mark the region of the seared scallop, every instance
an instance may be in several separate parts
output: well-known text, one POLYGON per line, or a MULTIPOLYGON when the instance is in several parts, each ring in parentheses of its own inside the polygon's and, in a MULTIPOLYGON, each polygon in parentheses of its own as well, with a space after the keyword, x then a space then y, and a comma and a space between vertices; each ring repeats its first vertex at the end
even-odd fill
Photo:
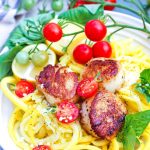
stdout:
POLYGON ((82 124, 84 129, 90 134, 96 137, 101 137, 101 138, 110 140, 114 137, 116 136, 124 121, 127 111, 125 106, 123 102, 117 97, 112 93, 106 90, 101 90, 103 91, 99 91, 95 96, 90 98, 90 99, 85 100, 82 104, 81 111, 81 124, 82 124))
POLYGON ((117 60, 105 58, 95 58, 97 59, 93 59, 87 63, 86 67, 85 67, 81 76, 84 80, 84 78, 89 78, 93 77, 94 78, 99 74, 98 78, 99 82, 99 88, 101 89, 103 88, 111 92, 115 92, 116 90, 120 89, 124 81, 124 73, 121 64, 117 60))
POLYGON ((78 96, 76 95, 76 91, 78 83, 78 77, 75 73, 70 71, 67 67, 64 67, 56 66, 49 65, 45 67, 43 71, 41 71, 39 75, 36 79, 37 87, 45 96, 48 102, 53 105, 54 104, 60 103, 63 100, 68 100, 74 102, 75 102, 78 100, 78 96))

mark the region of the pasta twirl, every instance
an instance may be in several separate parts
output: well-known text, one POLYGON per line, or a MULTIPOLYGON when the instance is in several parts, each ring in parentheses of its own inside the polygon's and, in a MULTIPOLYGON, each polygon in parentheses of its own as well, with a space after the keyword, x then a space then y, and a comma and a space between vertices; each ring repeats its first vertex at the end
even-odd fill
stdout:
MULTIPOLYGON (((83 130, 79 120, 68 125, 61 124, 56 118, 55 115, 46 111, 47 104, 42 94, 36 91, 32 96, 32 102, 29 104, 29 100, 23 102, 27 104, 25 106, 18 105, 13 112, 10 119, 9 124, 9 132, 14 142, 18 146, 22 149, 29 150, 38 145, 43 144, 50 145, 51 148, 55 150, 117 150, 122 150, 123 148, 122 143, 119 143, 116 138, 110 141, 102 139, 95 138, 88 134, 83 130), (28 104, 28 109, 26 109, 27 106, 28 104)), ((142 111, 150 109, 150 104, 148 104, 143 96, 136 92, 134 84, 138 81, 140 73, 143 69, 150 67, 150 57, 143 52, 141 47, 136 46, 132 46, 132 40, 128 39, 130 40, 116 41, 112 42, 111 44, 113 48, 113 53, 112 57, 120 61, 124 69, 125 75, 125 82, 120 90, 116 93, 126 104, 129 113, 133 113, 142 111)), ((137 150, 146 150, 150 149, 150 124, 139 139, 141 143, 140 146, 137 146, 137 150)), ((82 66, 77 67, 77 65, 69 62, 70 60, 69 55, 65 55, 60 59, 61 63, 70 66, 73 71, 80 73, 82 70, 82 66)))

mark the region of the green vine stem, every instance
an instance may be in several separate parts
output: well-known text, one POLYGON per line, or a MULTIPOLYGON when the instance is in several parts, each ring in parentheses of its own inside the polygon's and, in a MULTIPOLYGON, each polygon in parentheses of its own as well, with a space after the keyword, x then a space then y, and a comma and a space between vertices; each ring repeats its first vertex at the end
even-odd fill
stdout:
POLYGON ((54 42, 50 43, 45 51, 48 51, 51 46, 53 43, 54 42))
MULTIPOLYGON (((114 24, 107 25, 106 24, 107 28, 118 27, 120 28, 116 30, 109 35, 108 34, 107 40, 110 41, 111 36, 117 32, 121 30, 126 28, 131 29, 132 29, 136 30, 141 31, 148 34, 150 37, 150 30, 147 29, 145 22, 143 17, 142 16, 143 23, 143 27, 140 28, 140 27, 131 26, 131 25, 117 23, 114 19, 114 17, 113 19, 110 15, 106 15, 105 18, 109 17, 113 23, 114 24)), ((80 33, 84 32, 84 30, 82 30, 77 32, 65 34, 62 36, 67 36, 76 35, 80 33)))
POLYGON ((82 29, 83 29, 85 28, 81 25, 75 22, 69 21, 67 19, 66 23, 70 23, 75 25, 82 29))
POLYGON ((131 25, 117 23, 114 19, 115 18, 113 18, 109 15, 105 15, 105 18, 109 18, 113 23, 114 24, 107 25, 107 28, 115 27, 119 27, 120 28, 115 31, 111 33, 109 33, 111 34, 107 36, 109 37, 105 38, 109 41, 110 41, 111 36, 117 32, 125 28, 132 29, 136 30, 141 31, 148 34, 149 35, 148 38, 150 37, 150 30, 147 29, 145 21, 143 17, 144 16, 140 16, 142 17, 143 25, 144 26, 140 28, 140 27, 131 26, 131 25))
POLYGON ((75 38, 77 34, 75 34, 69 43, 65 48, 64 46, 62 51, 64 52, 67 52, 67 49, 75 38))
POLYGON ((136 10, 126 6, 122 4, 116 3, 107 2, 103 0, 86 0, 84 1, 91 2, 95 2, 104 6, 112 6, 127 10, 130 12, 131 12, 137 15, 137 16, 141 16, 142 13, 143 15, 143 17, 146 22, 150 23, 150 18, 147 14, 145 7, 141 2, 140 0, 136 1, 138 0, 123 0, 130 3, 131 3, 135 6, 136 6, 138 10, 136 12, 136 10))
POLYGON ((133 29, 137 30, 150 34, 150 31, 144 28, 135 27, 133 26, 127 25, 116 23, 117 24, 107 25, 108 28, 113 27, 119 27, 133 29))
MULTIPOLYGON (((107 24, 107 28, 118 27, 120 28, 110 34, 107 39, 109 41, 110 41, 110 37, 115 33, 121 30, 126 28, 131 29, 132 29, 136 30, 141 31, 148 34, 149 35, 150 35, 150 31, 146 28, 145 24, 143 22, 144 26, 143 28, 142 28, 129 25, 125 24, 120 24, 116 22, 112 23, 114 24, 108 25, 107 24)), ((76 32, 62 35, 65 36, 67 36, 76 35, 80 33, 83 33, 85 31, 83 30, 76 32)))
POLYGON ((80 33, 83 33, 85 31, 83 30, 80 31, 71 33, 65 34, 63 34, 64 38, 66 36, 76 35, 80 33))
MULTIPOLYGON (((129 7, 125 6, 121 4, 117 4, 116 2, 116 4, 114 3, 104 2, 104 6, 112 6, 124 9, 129 11, 137 15, 137 16, 141 16, 141 12, 135 10, 129 7)), ((150 23, 150 19, 146 14, 145 16, 145 12, 143 16, 143 17, 145 20, 146 21, 149 23, 150 23)), ((143 12, 143 11, 142 10, 142 12, 143 12)))
POLYGON ((124 27, 120 27, 120 28, 111 33, 106 37, 106 41, 110 42, 110 40, 112 36, 113 35, 119 31, 123 29, 124 29, 124 27))

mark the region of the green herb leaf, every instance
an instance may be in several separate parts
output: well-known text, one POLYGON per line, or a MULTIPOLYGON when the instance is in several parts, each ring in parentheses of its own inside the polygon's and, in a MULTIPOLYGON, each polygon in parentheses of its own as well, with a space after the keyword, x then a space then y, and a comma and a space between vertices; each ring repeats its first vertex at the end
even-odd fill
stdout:
POLYGON ((144 94, 145 98, 146 98, 147 102, 150 102, 150 69, 147 69, 143 70, 140 74, 140 76, 141 82, 136 85, 136 89, 139 93, 144 94))
POLYGON ((55 14, 48 13, 46 14, 38 15, 38 16, 33 19, 34 18, 28 18, 22 21, 20 25, 15 28, 11 33, 8 39, 4 45, 3 44, 3 48, 7 46, 9 50, 5 53, 1 55, 0 56, 0 80, 4 77, 8 75, 12 72, 11 69, 11 64, 14 58, 19 51, 25 46, 29 44, 35 44, 39 43, 44 42, 44 39, 42 35, 42 30, 43 26, 47 23, 53 18, 55 14), (18 45, 20 46, 17 46, 18 45))
POLYGON ((64 19, 79 23, 85 25, 87 21, 88 22, 90 20, 94 19, 98 19, 104 15, 104 12, 103 5, 97 5, 94 4, 89 6, 88 5, 84 6, 85 5, 72 9, 71 9, 63 13, 58 16, 59 19, 64 19))
POLYGON ((145 94, 145 95, 147 102, 150 102, 150 94, 145 94))
POLYGON ((22 48, 21 46, 17 46, 15 47, 10 50, 6 52, 1 55, 0 56, 0 80, 4 77, 10 73, 11 68, 11 64, 13 60, 16 55, 22 48))
POLYGON ((45 14, 41 14, 33 18, 28 18, 22 21, 11 33, 8 39, 4 45, 3 44, 3 48, 7 46, 7 47, 11 49, 12 48, 16 46, 16 45, 20 45, 24 46, 30 44, 36 44, 44 41, 44 39, 42 35, 42 30, 43 26, 47 23, 52 19, 54 18, 55 14, 53 13, 49 13, 45 14))
POLYGON ((47 112, 54 113, 56 113, 57 109, 57 107, 56 106, 52 106, 48 108, 47 107, 47 112))
POLYGON ((142 82, 145 82, 150 83, 150 69, 147 69, 143 70, 140 74, 140 78, 142 82))
POLYGON ((136 134, 133 128, 131 127, 133 126, 129 126, 128 130, 126 131, 124 137, 125 135, 123 143, 124 147, 124 150, 134 150, 134 148, 136 141, 136 134))
POLYGON ((148 111, 139 112, 134 114, 130 114, 126 116, 125 121, 125 123, 122 130, 118 135, 117 137, 118 141, 119 141, 123 142, 124 150, 134 150, 135 144, 139 142, 136 141, 138 141, 137 137, 140 137, 143 132, 149 123, 150 121, 150 110, 146 110, 148 111))

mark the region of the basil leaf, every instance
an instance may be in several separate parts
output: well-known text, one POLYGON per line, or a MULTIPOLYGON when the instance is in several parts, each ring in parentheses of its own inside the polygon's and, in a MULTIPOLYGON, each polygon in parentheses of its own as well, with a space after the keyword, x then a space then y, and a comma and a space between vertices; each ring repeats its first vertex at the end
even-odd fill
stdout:
POLYGON ((150 121, 150 110, 146 110, 148 111, 139 112, 134 114, 130 114, 126 116, 125 121, 125 123, 121 132, 118 134, 117 139, 119 141, 123 142, 124 149, 130 150, 134 150, 135 144, 138 143, 138 139, 135 137, 140 137, 143 132, 149 123, 150 121), (130 140, 132 140, 132 144, 131 145, 130 140))
POLYGON ((22 32, 19 26, 17 26, 10 34, 8 39, 3 46, 3 48, 6 47, 10 48, 10 49, 16 46, 16 44, 11 41, 14 40, 15 42, 15 38, 17 41, 17 39, 21 39, 23 37, 22 32))
POLYGON ((48 22, 54 18, 55 18, 55 12, 51 13, 39 14, 40 15, 36 16, 36 20, 38 20, 42 26, 43 26, 48 23, 48 22))
POLYGON ((27 38, 34 41, 38 41, 42 40, 44 41, 44 39, 42 34, 42 30, 43 26, 47 23, 53 18, 54 18, 55 14, 56 13, 49 14, 51 13, 46 13, 48 14, 42 14, 37 16, 39 17, 29 18, 25 19, 20 25, 22 32, 23 33, 25 37, 29 37, 27 38))
POLYGON ((7 46, 9 50, 5 53, 1 55, 0 56, 0 80, 4 77, 11 74, 12 73, 11 68, 11 64, 14 58, 19 51, 25 46, 29 44, 34 44, 44 42, 44 39, 42 34, 42 30, 43 26, 47 23, 53 18, 54 18, 55 13, 46 13, 48 14, 43 14, 39 15, 34 18, 28 18, 22 21, 11 33, 8 39, 3 46, 3 48, 7 46), (19 45, 21 46, 16 46, 19 45))
POLYGON ((142 82, 145 82, 150 83, 150 69, 144 69, 140 74, 140 78, 142 82))
POLYGON ((150 94, 145 94, 145 95, 147 102, 150 102, 150 94))
POLYGON ((142 84, 140 83, 136 85, 136 90, 140 93, 144 95, 148 103, 149 101, 150 103, 150 85, 148 84, 142 84), (148 85, 148 86, 147 87, 147 85, 148 85))
POLYGON ((130 114, 126 116, 125 123, 125 128, 126 128, 130 125, 132 126, 135 131, 136 135, 136 136, 140 136, 143 132, 144 130, 147 126, 150 121, 150 110, 146 110, 148 111, 139 112, 134 114, 130 114))
POLYGON ((140 93, 144 95, 148 103, 149 101, 150 103, 150 69, 147 69, 143 70, 140 74, 140 76, 141 82, 137 84, 136 85, 135 89, 140 93))
POLYGON ((79 7, 71 9, 63 13, 58 16, 59 19, 64 19, 79 23, 85 25, 87 21, 88 22, 90 20, 94 19, 98 19, 104 15, 104 12, 103 5, 98 5, 92 4, 94 5, 83 5, 79 7))
POLYGON ((42 30, 43 26, 47 23, 52 19, 54 18, 55 14, 53 13, 49 13, 45 14, 41 14, 33 18, 28 18, 22 21, 11 33, 8 39, 4 45, 3 44, 3 49, 6 46, 11 49, 17 45, 22 45, 24 46, 30 44, 34 44, 42 42, 44 42, 44 39, 42 35, 42 30))
POLYGON ((42 27, 39 22, 38 22, 34 19, 27 19, 23 21, 20 25, 21 30, 24 36, 27 37, 28 37, 28 39, 35 41, 39 40, 43 38, 44 39, 42 35, 42 29, 41 29, 42 27))
POLYGON ((17 46, 15 47, 9 51, 8 51, 5 53, 1 55, 0 56, 0 80, 4 77, 10 73, 11 68, 11 64, 13 60, 16 55, 22 48, 21 46, 17 46))
POLYGON ((124 147, 122 148, 125 150, 134 150, 134 148, 136 141, 136 135, 134 129, 133 130, 132 126, 129 126, 128 130, 126 131, 123 143, 124 147))

